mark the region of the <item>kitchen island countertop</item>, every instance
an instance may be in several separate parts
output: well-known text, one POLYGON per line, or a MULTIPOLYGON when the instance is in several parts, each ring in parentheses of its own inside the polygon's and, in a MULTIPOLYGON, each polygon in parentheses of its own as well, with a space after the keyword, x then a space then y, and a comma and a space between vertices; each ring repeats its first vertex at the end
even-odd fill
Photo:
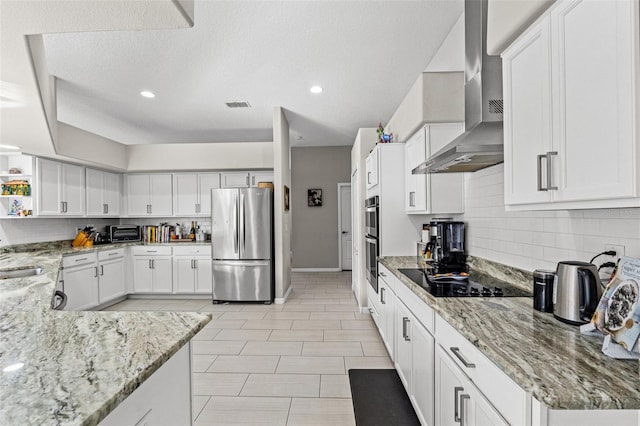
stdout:
POLYGON ((74 249, 63 244, 48 243, 1 250, 0 267, 9 268, 31 265, 43 266, 44 272, 39 276, 0 280, 0 369, 23 362, 23 368, 0 373, 0 424, 32 424, 95 425, 103 419, 192 338, 210 321, 212 315, 199 313, 90 311, 80 312, 51 310, 51 303, 63 255, 95 250, 112 249, 114 245, 97 246, 91 249, 74 249))
POLYGON ((544 313, 534 310, 532 298, 522 297, 488 298, 435 298, 400 272, 398 268, 417 268, 416 256, 408 257, 383 257, 378 260, 398 279, 468 340, 520 387, 551 409, 573 409, 577 410, 600 409, 640 409, 640 375, 638 360, 616 360, 608 357, 601 352, 602 338, 581 335, 578 327, 565 324, 555 319, 552 314, 544 313))

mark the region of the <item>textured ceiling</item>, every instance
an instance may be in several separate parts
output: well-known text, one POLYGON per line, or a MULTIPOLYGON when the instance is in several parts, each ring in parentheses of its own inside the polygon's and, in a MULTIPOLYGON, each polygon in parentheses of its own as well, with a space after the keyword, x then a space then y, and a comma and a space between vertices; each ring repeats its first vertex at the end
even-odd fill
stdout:
POLYGON ((195 1, 195 26, 190 29, 48 34, 44 36, 48 71, 58 78, 58 120, 125 144, 272 141, 272 115, 274 105, 285 108, 291 129, 293 146, 351 145, 359 127, 373 127, 388 120, 420 73, 424 70, 463 10, 462 0, 421 1, 232 1, 195 1), (249 101, 251 109, 228 109, 224 102, 249 101), (156 99, 143 99, 138 92, 145 89, 155 92, 156 99), (308 89, 316 84, 324 87, 324 93, 315 96, 308 89))

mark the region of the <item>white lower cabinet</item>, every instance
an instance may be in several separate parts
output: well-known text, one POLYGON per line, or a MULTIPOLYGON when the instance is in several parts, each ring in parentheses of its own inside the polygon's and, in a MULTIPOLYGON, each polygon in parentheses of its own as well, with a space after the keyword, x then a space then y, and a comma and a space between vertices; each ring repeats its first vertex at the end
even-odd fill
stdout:
POLYGON ((98 253, 99 285, 99 303, 101 304, 126 295, 125 266, 124 249, 116 249, 114 250, 103 251, 98 253))
POLYGON ((135 293, 170 293, 173 291, 171 247, 141 246, 132 247, 133 257, 132 265, 133 267, 133 287, 135 293))
POLYGON ((212 269, 211 258, 207 257, 192 257, 182 256, 180 257, 174 257, 173 262, 174 284, 174 293, 212 293, 212 269))
POLYGON ((67 297, 67 304, 64 310, 71 311, 88 310, 98 305, 99 301, 98 272, 96 253, 72 256, 63 259, 62 280, 62 288, 67 297))
POLYGON ((193 421, 191 402, 191 368, 190 364, 191 352, 190 344, 185 345, 123 401, 99 424, 103 426, 120 426, 124 425, 137 426, 153 425, 161 426, 190 425, 193 421))
POLYGON ((509 425, 498 412, 467 377, 462 372, 441 346, 437 345, 435 349, 435 407, 435 424, 442 426, 452 426, 456 425, 467 426, 509 425))

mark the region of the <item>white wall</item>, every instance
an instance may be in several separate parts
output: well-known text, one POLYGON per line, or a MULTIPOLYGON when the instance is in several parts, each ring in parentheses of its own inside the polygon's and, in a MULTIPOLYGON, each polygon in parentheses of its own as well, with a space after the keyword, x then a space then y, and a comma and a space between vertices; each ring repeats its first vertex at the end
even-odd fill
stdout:
POLYGON ((487 31, 487 51, 489 55, 499 55, 525 29, 546 10, 553 4, 555 0, 524 0, 516 1, 494 0, 488 0, 487 31))
POLYGON ((464 51, 465 47, 465 16, 463 12, 457 22, 455 23, 450 32, 428 65, 424 72, 436 72, 459 71, 464 71, 465 67, 465 55, 464 51))
POLYGON ((466 198, 465 214, 455 217, 467 222, 467 250, 468 254, 531 271, 538 269, 555 269, 557 262, 564 260, 577 260, 588 261, 595 255, 603 251, 605 244, 625 245, 627 256, 640 257, 640 208, 583 210, 534 212, 506 212, 504 206, 504 168, 502 164, 473 173, 467 174, 465 178, 466 198))
POLYGON ((81 161, 85 164, 97 164, 102 168, 106 167, 122 171, 126 169, 127 165, 127 147, 125 145, 61 122, 57 122, 57 131, 58 135, 57 146, 57 154, 81 161))
POLYGON ((291 152, 289 136, 289 124, 281 107, 274 107, 273 129, 274 181, 274 222, 275 244, 275 277, 276 283, 275 296, 281 303, 289 290, 291 285, 291 242, 292 210, 285 211, 283 200, 285 184, 291 190, 291 152))
POLYGON ((128 171, 185 170, 232 169, 270 169, 274 167, 274 148, 272 142, 253 142, 249 143, 217 143, 187 144, 165 144, 131 145, 127 146, 128 158, 128 171))

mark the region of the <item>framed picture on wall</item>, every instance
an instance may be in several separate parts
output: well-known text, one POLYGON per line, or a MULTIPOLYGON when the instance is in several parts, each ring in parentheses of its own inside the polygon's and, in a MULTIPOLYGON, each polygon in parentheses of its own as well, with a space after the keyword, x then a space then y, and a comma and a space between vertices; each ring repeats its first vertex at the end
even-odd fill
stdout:
POLYGON ((322 189, 308 189, 308 206, 311 207, 318 207, 322 206, 322 189))

